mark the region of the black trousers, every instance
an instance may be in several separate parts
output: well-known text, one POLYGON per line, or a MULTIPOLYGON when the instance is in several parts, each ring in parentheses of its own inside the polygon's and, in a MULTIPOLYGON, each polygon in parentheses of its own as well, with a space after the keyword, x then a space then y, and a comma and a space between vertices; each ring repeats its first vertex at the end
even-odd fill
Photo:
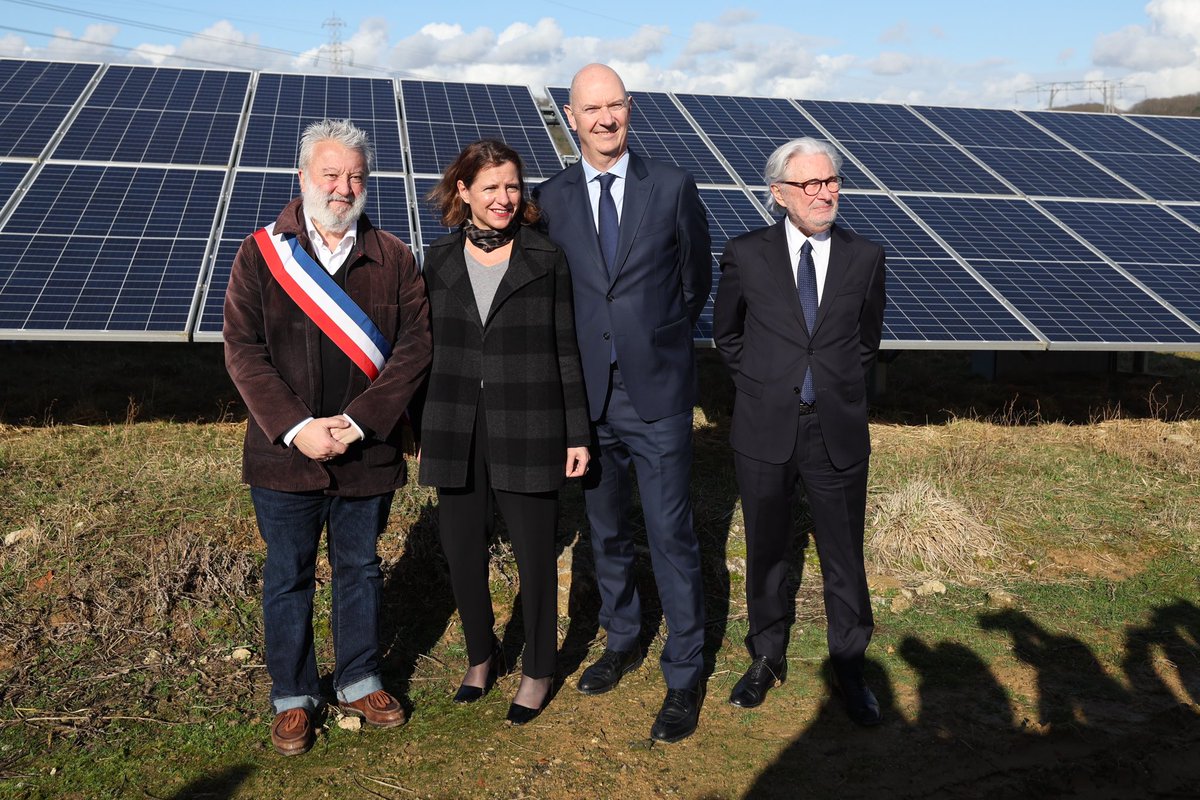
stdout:
POLYGON ((470 665, 484 662, 492 652, 495 621, 489 587, 489 539, 496 505, 506 521, 518 568, 525 639, 522 673, 531 678, 552 677, 556 667, 557 639, 557 566, 554 544, 557 521, 557 492, 523 493, 491 489, 488 473, 487 434, 481 397, 472 442, 466 487, 438 490, 440 539, 449 564, 453 592, 463 626, 470 665))
POLYGON ((865 652, 873 631, 873 619, 863 557, 868 460, 844 470, 835 469, 830 463, 816 413, 800 416, 796 446, 789 461, 782 464, 768 464, 735 452, 735 468, 742 501, 747 543, 747 568, 746 587, 750 628, 746 643, 752 655, 778 659, 786 654, 790 601, 787 590, 788 554, 793 534, 791 527, 791 502, 798 484, 802 482, 814 524, 814 536, 822 570, 828 646, 833 668, 840 676, 861 677, 865 652))

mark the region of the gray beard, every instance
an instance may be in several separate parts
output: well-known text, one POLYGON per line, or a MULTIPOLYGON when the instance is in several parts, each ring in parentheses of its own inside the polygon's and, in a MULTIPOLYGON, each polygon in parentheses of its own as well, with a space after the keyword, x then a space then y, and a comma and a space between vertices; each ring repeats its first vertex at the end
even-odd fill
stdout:
POLYGON ((325 193, 319 189, 313 188, 303 192, 303 213, 324 230, 333 233, 344 233, 354 226, 365 210, 367 196, 365 191, 357 196, 351 208, 343 214, 337 214, 328 205, 330 199, 341 196, 334 193, 325 193))

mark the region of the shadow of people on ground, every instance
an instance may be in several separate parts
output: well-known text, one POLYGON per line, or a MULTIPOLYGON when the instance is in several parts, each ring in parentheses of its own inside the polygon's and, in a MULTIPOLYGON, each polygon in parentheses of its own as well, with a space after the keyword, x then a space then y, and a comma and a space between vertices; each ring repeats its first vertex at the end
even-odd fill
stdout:
POLYGON ((193 780, 170 796, 170 800, 223 800, 234 795, 237 789, 255 772, 255 768, 247 764, 242 764, 227 768, 216 774, 193 780))
POLYGON ((745 798, 902 797, 923 798, 1054 797, 1122 798, 1194 796, 1200 773, 1200 709, 1193 694, 1180 704, 1179 691, 1193 692, 1200 673, 1200 609, 1182 599, 1156 610, 1147 626, 1128 629, 1123 667, 1132 691, 1110 676, 1094 653, 1080 639, 1051 632, 1023 612, 1007 611, 980 615, 981 629, 1009 635, 1016 658, 1033 670, 1034 688, 1028 687, 1021 667, 997 675, 977 653, 957 642, 928 643, 910 635, 896 651, 915 675, 915 686, 902 692, 907 699, 900 704, 881 665, 869 659, 867 679, 880 700, 885 722, 876 729, 855 729, 835 696, 827 695, 815 720, 757 778, 745 798), (1037 702, 1038 720, 1018 718, 1019 703, 1037 702), (1163 654, 1156 665, 1153 649, 1163 654))

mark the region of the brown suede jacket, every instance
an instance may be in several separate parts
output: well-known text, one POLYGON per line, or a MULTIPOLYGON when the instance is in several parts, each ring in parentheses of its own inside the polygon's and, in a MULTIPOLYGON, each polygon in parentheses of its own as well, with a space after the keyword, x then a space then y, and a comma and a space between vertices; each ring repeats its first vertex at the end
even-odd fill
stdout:
MULTIPOLYGON (((296 448, 283 445, 282 437, 317 408, 321 386, 319 329, 276 282, 252 237, 247 237, 235 258, 224 303, 225 362, 229 374, 250 412, 243 454, 243 478, 249 485, 289 492, 316 491, 357 497, 381 494, 403 485, 406 477, 401 447, 401 418, 414 392, 423 380, 431 359, 431 334, 424 282, 410 248, 392 234, 376 229, 364 215, 359 221, 355 246, 341 269, 346 270, 345 292, 364 310, 392 346, 392 354, 374 383, 355 367, 341 407, 367 434, 366 440, 351 445, 346 454, 324 464, 309 459, 296 448)), ((295 234, 306 251, 313 253, 302 214, 301 198, 296 198, 282 211, 275 224, 276 233, 295 234)))

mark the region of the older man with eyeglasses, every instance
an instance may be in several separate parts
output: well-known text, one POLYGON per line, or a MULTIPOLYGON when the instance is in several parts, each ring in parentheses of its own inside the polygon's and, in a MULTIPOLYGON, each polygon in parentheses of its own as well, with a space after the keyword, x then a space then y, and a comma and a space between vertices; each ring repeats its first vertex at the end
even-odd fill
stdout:
POLYGON ((811 515, 823 580, 832 679, 853 721, 865 726, 881 722, 880 707, 864 678, 865 652, 874 628, 863 558, 869 442, 866 383, 880 344, 885 303, 885 254, 881 247, 836 224, 841 185, 839 152, 828 143, 805 137, 784 144, 769 157, 765 172, 770 210, 785 212, 779 223, 730 239, 721 258, 722 273, 714 310, 714 341, 733 378, 736 390, 731 439, 746 531, 750 667, 731 692, 730 703, 748 709, 762 704, 769 689, 785 680, 789 615, 788 550, 792 535, 790 505, 798 483, 802 483, 811 515))

